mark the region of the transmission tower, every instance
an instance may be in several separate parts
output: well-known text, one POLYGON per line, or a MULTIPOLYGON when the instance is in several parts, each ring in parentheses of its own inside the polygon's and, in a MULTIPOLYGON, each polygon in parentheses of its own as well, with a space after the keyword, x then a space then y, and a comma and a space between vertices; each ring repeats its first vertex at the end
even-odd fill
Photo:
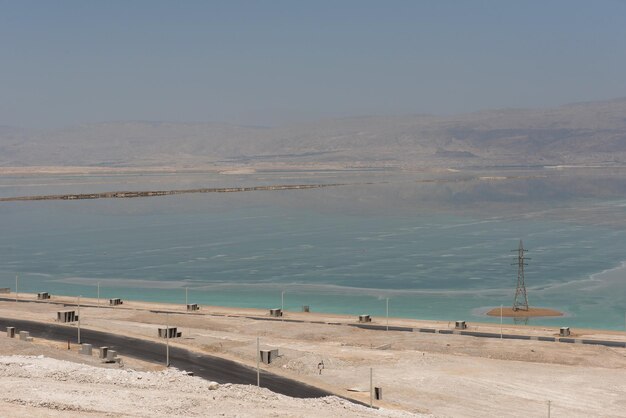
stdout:
POLYGON ((528 312, 529 308, 527 293, 525 285, 524 274, 524 266, 526 266, 525 260, 529 258, 525 258, 524 253, 528 251, 524 247, 521 239, 519 243, 519 248, 515 250, 510 250, 518 253, 518 262, 513 264, 518 266, 517 286, 513 306, 513 311, 523 310, 528 312))

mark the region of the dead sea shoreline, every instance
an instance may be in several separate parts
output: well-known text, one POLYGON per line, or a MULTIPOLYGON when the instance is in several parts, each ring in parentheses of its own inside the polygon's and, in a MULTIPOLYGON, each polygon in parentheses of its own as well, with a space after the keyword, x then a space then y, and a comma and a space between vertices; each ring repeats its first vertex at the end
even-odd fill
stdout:
MULTIPOLYGON (((283 318, 272 318, 268 309, 211 305, 199 305, 199 310, 194 312, 187 311, 186 305, 178 303, 157 302, 123 299, 123 304, 118 306, 109 306, 109 299, 101 299, 86 297, 81 297, 81 306, 111 310, 146 311, 176 314, 184 316, 235 317, 289 322, 318 323, 330 325, 345 325, 358 324, 358 317, 354 315, 324 312, 304 312, 283 310, 283 318)), ((388 323, 390 327, 401 328, 417 328, 425 327, 439 330, 454 329, 456 321, 392 317, 376 316, 372 316, 370 325, 377 326, 384 326, 388 323)), ((504 326, 512 335, 549 336, 558 336, 560 326, 513 324, 505 324, 504 326)), ((73 296, 61 295, 51 295, 51 299, 38 301, 36 293, 19 293, 19 301, 41 304, 56 304, 65 307, 77 306, 77 298, 73 296)), ((577 336, 601 336, 605 339, 626 340, 625 332, 621 331, 597 328, 575 328, 577 336)), ((499 333, 501 329, 500 324, 493 322, 483 322, 466 320, 467 330, 499 333)), ((0 294, 0 301, 7 302, 15 302, 15 293, 0 294)), ((543 310, 553 312, 553 316, 563 316, 561 312, 542 308, 543 310)), ((497 311, 496 317, 500 315, 500 307, 492 308, 491 312, 497 311)))
MULTIPOLYGON (((156 303, 125 300, 121 306, 108 306, 109 299, 81 298, 80 318, 82 328, 149 340, 163 343, 163 361, 166 353, 165 341, 158 337, 158 330, 167 324, 183 334, 169 342, 172 346, 228 359, 256 368, 258 338, 262 350, 277 349, 280 355, 270 364, 261 364, 262 369, 323 389, 340 396, 368 402, 369 372, 373 368, 374 386, 384 388, 384 398, 374 404, 383 408, 445 416, 506 416, 511 409, 539 417, 546 399, 550 399, 563 416, 579 417, 594 416, 619 416, 622 407, 615 395, 623 390, 623 371, 626 367, 623 348, 574 343, 584 339, 612 340, 623 345, 626 338, 623 332, 573 329, 571 341, 557 341, 557 328, 503 324, 502 334, 533 337, 499 339, 500 324, 467 323, 467 329, 455 329, 454 321, 425 321, 390 317, 387 332, 385 316, 373 316, 368 324, 359 323, 356 316, 306 312, 285 311, 283 317, 272 318, 266 309, 236 308, 201 305, 199 311, 187 312, 185 303, 156 303), (498 338, 475 338, 481 334, 497 334, 498 338), (585 376, 585 385, 578 384, 574 376, 585 376), (440 332, 416 332, 417 328, 444 331, 440 332), (317 367, 322 361, 325 366, 322 374, 317 367), (502 376, 506 376, 508 384, 502 385, 502 376), (516 388, 515 394, 510 391, 511 384, 516 388)), ((0 304, 0 316, 9 327, 12 318, 64 326, 76 330, 77 323, 59 324, 56 320, 58 310, 77 310, 77 298, 53 295, 50 301, 37 301, 37 294, 20 293, 16 304, 14 294, 4 294, 0 304)), ((36 338, 34 344, 53 346, 67 354, 67 341, 55 342, 36 338)), ((135 349, 126 348, 117 352, 131 363, 135 349)))

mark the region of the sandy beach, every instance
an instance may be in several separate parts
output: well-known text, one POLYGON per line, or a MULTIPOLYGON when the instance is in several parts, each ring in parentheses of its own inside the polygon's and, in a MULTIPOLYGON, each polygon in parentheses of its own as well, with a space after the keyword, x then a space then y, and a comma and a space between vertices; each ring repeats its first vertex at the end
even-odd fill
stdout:
MULTIPOLYGON (((410 332, 368 330, 342 325, 356 322, 356 317, 287 311, 282 319, 298 319, 308 321, 304 323, 268 319, 269 313, 263 310, 202 306, 199 312, 187 313, 185 306, 128 301, 117 307, 105 307, 105 299, 98 308, 96 299, 83 299, 81 310, 81 325, 85 328, 114 332, 157 341, 157 328, 164 325, 165 315, 150 310, 169 311, 170 325, 182 330, 182 337, 171 341, 173 345, 234 360, 251 366, 255 365, 256 338, 260 337, 262 348, 278 348, 280 356, 276 361, 262 367, 271 372, 307 383, 339 395, 362 401, 369 400, 369 368, 373 368, 375 386, 384 387, 384 399, 374 404, 386 410, 445 417, 522 416, 544 416, 547 412, 547 402, 551 400, 552 416, 586 417, 591 416, 619 417, 626 407, 623 395, 626 390, 623 375, 626 364, 626 349, 539 341, 485 339, 458 335, 426 334, 410 332), (322 360, 325 366, 321 375, 317 366, 322 360)), ((76 298, 53 297, 51 302, 35 303, 0 302, 0 316, 54 323, 58 310, 70 309, 76 298)), ((615 331, 572 329, 573 336, 626 342, 626 334, 615 331)), ((502 332, 542 336, 559 335, 556 328, 506 325, 502 332)), ((453 329, 454 323, 390 318, 389 325, 453 329)), ((499 325, 468 323, 468 329, 499 333, 499 325)), ((132 360, 132 353, 120 353, 128 366, 132 360)), ((373 318, 373 325, 386 325, 385 318, 373 318)), ((20 298, 34 300, 36 295, 20 295, 20 298)), ((307 416, 305 411, 291 416, 307 416)))

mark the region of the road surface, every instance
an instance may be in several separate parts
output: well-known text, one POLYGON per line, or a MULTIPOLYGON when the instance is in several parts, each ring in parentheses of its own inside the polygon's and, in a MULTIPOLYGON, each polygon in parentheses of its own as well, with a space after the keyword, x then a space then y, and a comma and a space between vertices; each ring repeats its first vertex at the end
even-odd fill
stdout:
MULTIPOLYGON (((221 383, 246 384, 256 385, 257 379, 256 369, 222 358, 194 352, 170 345, 170 365, 179 369, 191 372, 200 377, 221 383)), ((166 356, 166 344, 162 343, 81 328, 81 342, 91 344, 95 347, 106 346, 116 351, 121 355, 151 362, 164 364, 166 356)), ((9 326, 16 327, 16 336, 19 331, 29 331, 32 337, 60 341, 71 341, 76 343, 77 335, 77 327, 6 318, 0 318, 0 329, 4 329, 9 326)), ((334 395, 331 393, 303 383, 261 370, 260 377, 261 386, 269 389, 274 392, 298 398, 315 398, 334 395)), ((353 402, 354 400, 345 398, 353 402)))

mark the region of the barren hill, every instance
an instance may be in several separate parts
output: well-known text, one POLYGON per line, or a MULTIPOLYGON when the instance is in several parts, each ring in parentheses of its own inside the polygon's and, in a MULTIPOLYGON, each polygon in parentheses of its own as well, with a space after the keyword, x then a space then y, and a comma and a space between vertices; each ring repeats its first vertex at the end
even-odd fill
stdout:
POLYGON ((33 131, 4 126, 0 127, 0 166, 60 165, 123 166, 198 166, 234 164, 315 162, 375 166, 408 166, 419 165, 440 166, 554 164, 587 163, 623 163, 626 159, 626 98, 599 102, 577 103, 549 109, 515 109, 493 110, 448 117, 413 115, 390 117, 378 116, 324 120, 313 123, 267 128, 208 123, 128 122, 113 122, 74 126, 62 129, 33 131))

